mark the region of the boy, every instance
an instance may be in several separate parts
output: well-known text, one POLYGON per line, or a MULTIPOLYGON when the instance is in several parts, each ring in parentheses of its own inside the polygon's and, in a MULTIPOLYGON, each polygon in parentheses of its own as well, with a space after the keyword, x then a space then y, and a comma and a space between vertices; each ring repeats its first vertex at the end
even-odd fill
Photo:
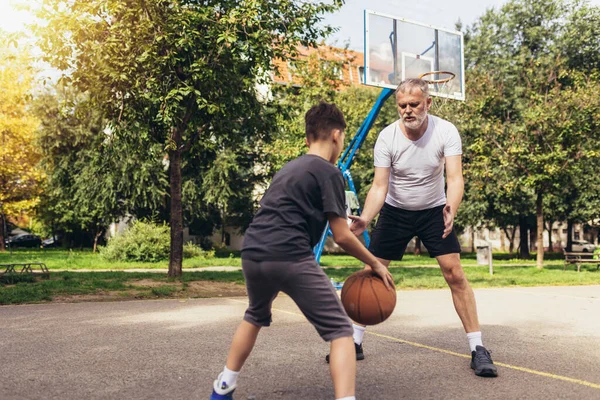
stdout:
POLYGON ((224 370, 214 382, 211 400, 232 399, 238 374, 251 351, 261 327, 270 325, 272 302, 280 291, 289 295, 325 341, 331 342, 330 369, 336 399, 354 400, 356 364, 352 325, 344 310, 336 291, 314 257, 312 249, 318 242, 328 220, 335 240, 345 251, 372 266, 373 271, 382 277, 388 289, 392 291, 393 279, 387 269, 361 243, 349 229, 346 218, 343 175, 334 165, 344 146, 346 124, 342 113, 335 105, 322 102, 305 113, 305 119, 308 153, 286 164, 276 175, 260 203, 260 207, 245 235, 242 251, 242 266, 249 298, 249 307, 233 338, 224 370))

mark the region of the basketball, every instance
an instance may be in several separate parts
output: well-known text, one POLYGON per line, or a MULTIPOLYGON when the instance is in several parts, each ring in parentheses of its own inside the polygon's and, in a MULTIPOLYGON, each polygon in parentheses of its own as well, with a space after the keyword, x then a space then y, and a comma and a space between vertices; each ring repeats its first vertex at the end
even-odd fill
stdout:
POLYGON ((386 320, 392 313, 396 304, 396 292, 394 287, 393 290, 387 290, 382 279, 370 270, 361 270, 350 275, 344 283, 341 293, 341 301, 349 317, 354 321, 360 324, 367 325, 373 325, 378 324, 386 320))

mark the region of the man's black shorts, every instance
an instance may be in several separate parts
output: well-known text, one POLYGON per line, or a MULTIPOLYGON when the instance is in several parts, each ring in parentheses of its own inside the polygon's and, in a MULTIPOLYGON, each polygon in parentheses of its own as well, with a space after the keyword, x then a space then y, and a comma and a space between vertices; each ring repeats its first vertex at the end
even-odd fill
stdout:
POLYGON ((411 211, 397 208, 385 203, 381 210, 376 226, 371 235, 369 250, 377 257, 387 260, 401 260, 408 244, 413 237, 419 237, 429 252, 430 257, 435 257, 447 254, 460 253, 461 249, 454 229, 444 240, 442 237, 444 229, 443 211, 444 205, 429 209, 416 211, 411 211))

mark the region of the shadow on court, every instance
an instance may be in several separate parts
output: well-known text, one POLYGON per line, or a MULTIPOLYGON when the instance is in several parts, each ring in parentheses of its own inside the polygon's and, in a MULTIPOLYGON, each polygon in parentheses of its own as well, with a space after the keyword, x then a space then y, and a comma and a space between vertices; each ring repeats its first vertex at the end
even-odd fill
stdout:
MULTIPOLYGON (((447 290, 399 291, 397 309, 387 322, 368 329, 364 344, 366 360, 357 363, 357 399, 479 399, 600 398, 600 286, 575 287, 504 288, 476 290, 484 343, 491 351, 501 376, 494 379, 476 377, 469 367, 468 344, 447 290)), ((223 367, 232 335, 245 310, 246 298, 207 299, 37 305, 0 307, 0 375, 0 399, 208 399, 213 381, 223 367)), ((273 325, 261 331, 256 346, 238 380, 237 399, 333 399, 333 391, 328 366, 323 360, 329 349, 287 296, 281 296, 274 302, 273 325)))

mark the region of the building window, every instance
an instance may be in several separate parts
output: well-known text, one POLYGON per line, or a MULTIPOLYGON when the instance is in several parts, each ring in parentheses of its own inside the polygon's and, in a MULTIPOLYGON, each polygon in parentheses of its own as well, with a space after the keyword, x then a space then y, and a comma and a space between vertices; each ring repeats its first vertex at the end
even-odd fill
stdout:
POLYGON ((364 67, 360 66, 358 67, 357 67, 359 79, 360 84, 364 84, 365 83, 364 76, 364 67))
POLYGON ((580 232, 576 231, 578 232, 574 232, 574 240, 580 240, 580 232))

